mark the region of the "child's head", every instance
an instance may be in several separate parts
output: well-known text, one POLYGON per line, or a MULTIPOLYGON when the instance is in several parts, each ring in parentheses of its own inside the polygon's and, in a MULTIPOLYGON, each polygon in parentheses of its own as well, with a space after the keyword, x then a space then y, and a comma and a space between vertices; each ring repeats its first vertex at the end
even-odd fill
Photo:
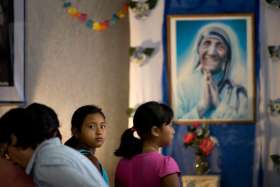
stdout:
POLYGON ((101 147, 104 142, 106 133, 106 125, 105 116, 101 109, 99 107, 92 105, 86 105, 77 109, 74 113, 72 117, 71 123, 71 127, 72 133, 75 138, 80 145, 90 148, 94 148, 101 147))
POLYGON ((136 111, 134 115, 133 122, 133 129, 127 129, 123 134, 121 140, 121 144, 119 148, 115 153, 116 156, 122 156, 126 158, 129 158, 141 152, 142 152, 142 142, 149 138, 153 138, 158 140, 159 146, 164 146, 170 144, 172 140, 174 132, 173 128, 171 127, 171 123, 173 116, 173 112, 171 108, 167 105, 153 101, 150 101, 139 106, 136 111), (133 135, 133 130, 134 128, 139 136, 140 136, 141 140, 137 140, 133 135), (131 145, 131 149, 127 148, 131 145), (141 145, 138 144, 141 143, 141 145))
POLYGON ((134 115, 133 122, 133 126, 141 138, 144 135, 149 134, 151 130, 154 126, 159 128, 166 125, 170 124, 171 121, 173 117, 173 113, 172 109, 168 106, 154 101, 150 101, 139 106, 136 111, 134 115))

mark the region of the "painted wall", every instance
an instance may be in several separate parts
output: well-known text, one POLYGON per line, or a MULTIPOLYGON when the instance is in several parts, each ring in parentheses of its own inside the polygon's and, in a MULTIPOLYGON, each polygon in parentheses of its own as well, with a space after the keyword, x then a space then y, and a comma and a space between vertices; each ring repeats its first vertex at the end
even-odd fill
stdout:
POLYGON ((256 138, 256 152, 255 156, 259 163, 258 168, 261 174, 263 175, 260 181, 264 183, 263 187, 264 186, 274 187, 278 187, 280 183, 279 173, 277 173, 273 165, 272 161, 270 157, 271 154, 276 154, 280 155, 280 146, 279 142, 280 138, 279 114, 272 114, 269 110, 268 106, 270 99, 274 100, 280 97, 280 93, 279 84, 280 78, 279 74, 280 66, 280 61, 272 61, 267 50, 267 46, 274 45, 280 45, 280 27, 279 23, 280 15, 280 9, 269 6, 265 1, 261 1, 261 16, 260 18, 262 27, 261 32, 261 58, 263 65, 261 71, 261 89, 260 96, 261 94, 260 107, 260 119, 257 125, 256 138))
MULTIPOLYGON (((26 94, 27 104, 34 102, 44 103, 55 109, 59 117, 61 124, 61 129, 63 136, 63 141, 70 137, 70 121, 72 114, 77 107, 87 104, 96 104, 103 108, 109 124, 107 134, 107 139, 104 146, 97 150, 97 156, 108 170, 111 179, 113 179, 113 173, 118 159, 113 154, 119 143, 119 137, 121 133, 128 125, 126 112, 128 104, 128 70, 129 66, 128 59, 129 31, 128 22, 127 18, 123 19, 107 31, 103 32, 95 32, 87 28, 78 21, 66 14, 63 8, 63 1, 51 0, 26 0, 26 22, 25 26, 26 34, 25 42, 26 80, 26 94)), ((87 12, 90 17, 97 20, 110 19, 113 13, 119 11, 126 0, 107 0, 97 1, 85 0, 80 2, 81 11, 87 12)), ((8 109, 15 106, 0 106, 0 115, 8 109)))

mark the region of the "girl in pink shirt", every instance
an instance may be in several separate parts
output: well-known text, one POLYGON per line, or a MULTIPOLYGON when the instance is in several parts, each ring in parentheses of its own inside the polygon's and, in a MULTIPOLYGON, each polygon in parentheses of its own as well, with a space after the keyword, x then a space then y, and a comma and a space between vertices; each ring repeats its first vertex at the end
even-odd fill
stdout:
POLYGON ((121 143, 119 147, 115 152, 116 156, 124 157, 119 162, 116 170, 115 183, 115 187, 179 187, 179 174, 180 172, 177 164, 174 159, 169 156, 164 156, 159 153, 159 149, 164 146, 169 145, 172 141, 174 133, 174 129, 172 128, 171 123, 173 116, 173 111, 169 106, 156 102, 153 101, 142 104, 136 111, 133 120, 133 127, 124 132, 121 138, 121 143), (140 138, 140 139, 134 137, 134 132, 136 131, 140 138))

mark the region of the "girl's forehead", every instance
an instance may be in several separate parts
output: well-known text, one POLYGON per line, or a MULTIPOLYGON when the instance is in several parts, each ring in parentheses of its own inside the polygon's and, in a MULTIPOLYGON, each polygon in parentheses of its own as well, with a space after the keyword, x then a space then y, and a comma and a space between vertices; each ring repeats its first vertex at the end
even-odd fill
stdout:
POLYGON ((96 122, 105 121, 105 120, 102 114, 98 113, 91 113, 93 114, 89 114, 85 117, 84 122, 96 122))

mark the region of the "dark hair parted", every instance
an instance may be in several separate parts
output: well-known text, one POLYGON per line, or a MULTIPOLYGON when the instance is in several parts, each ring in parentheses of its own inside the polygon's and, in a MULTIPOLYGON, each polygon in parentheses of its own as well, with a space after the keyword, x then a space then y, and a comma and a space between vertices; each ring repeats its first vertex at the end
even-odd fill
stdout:
MULTIPOLYGON (((102 115, 105 120, 106 118, 101 108, 98 107, 94 105, 85 105, 80 107, 73 113, 71 121, 71 128, 73 133, 73 129, 80 131, 82 127, 82 125, 86 117, 90 114, 97 114, 95 113, 102 115)), ((73 136, 65 142, 65 145, 75 148, 78 143, 77 139, 73 136)))
POLYGON ((143 104, 138 107, 134 115, 133 120, 133 128, 129 129, 128 129, 122 134, 121 141, 119 148, 115 151, 115 155, 130 159, 131 158, 135 155, 141 153, 142 151, 142 141, 145 137, 145 136, 150 134, 153 126, 161 128, 164 125, 168 125, 171 121, 173 118, 173 110, 167 105, 153 101, 151 101, 143 104), (133 130, 134 128, 139 136, 140 136, 141 140, 138 139, 133 136, 133 130))

